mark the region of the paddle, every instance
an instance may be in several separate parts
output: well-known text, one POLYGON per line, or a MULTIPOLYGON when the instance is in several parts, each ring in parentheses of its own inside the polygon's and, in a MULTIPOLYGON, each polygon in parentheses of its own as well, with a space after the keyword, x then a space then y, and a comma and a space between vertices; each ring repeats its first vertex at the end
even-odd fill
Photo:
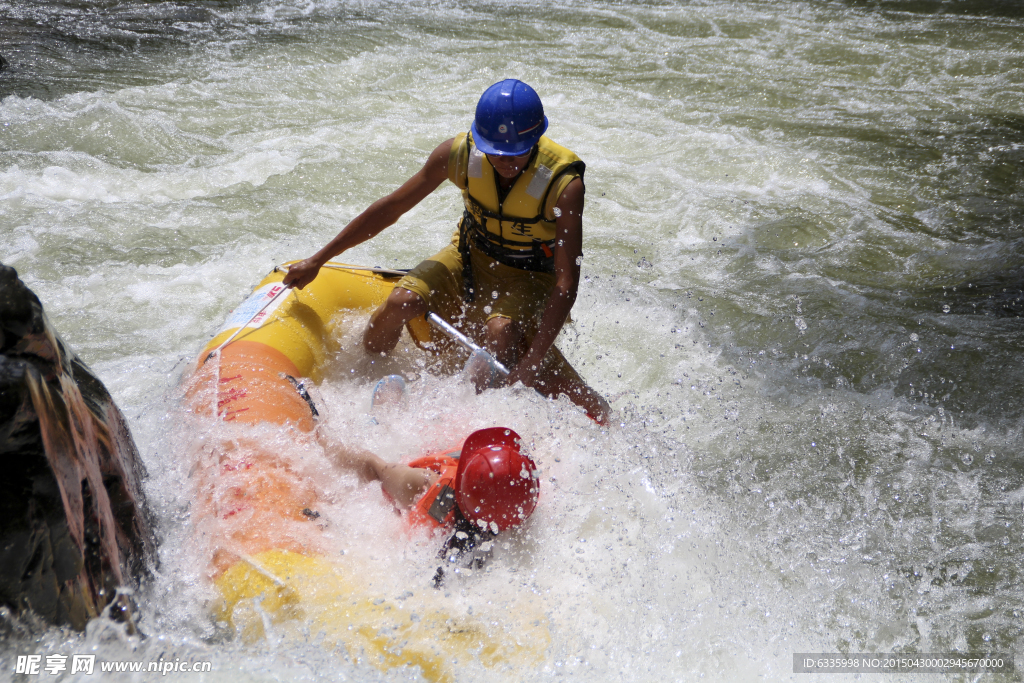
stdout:
POLYGON ((439 329, 476 356, 483 359, 487 362, 506 378, 509 374, 509 370, 489 353, 434 312, 427 312, 426 317, 428 322, 439 329))

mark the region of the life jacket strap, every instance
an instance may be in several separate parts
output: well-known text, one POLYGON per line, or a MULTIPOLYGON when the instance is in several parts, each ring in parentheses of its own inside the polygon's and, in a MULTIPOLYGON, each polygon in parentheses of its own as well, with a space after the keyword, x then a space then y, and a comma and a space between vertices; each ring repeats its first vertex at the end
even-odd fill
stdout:
POLYGON ((492 235, 483 228, 467 209, 459 225, 459 252, 462 259, 463 269, 464 300, 471 304, 475 299, 475 284, 472 272, 470 243, 480 251, 503 265, 523 270, 552 274, 555 272, 553 242, 549 242, 533 239, 528 250, 508 247, 492 239, 492 235))
POLYGON ((549 243, 535 239, 531 242, 529 251, 520 249, 508 249, 486 238, 479 230, 473 233, 474 240, 473 244, 481 251, 502 264, 512 267, 535 272, 554 273, 554 253, 549 243))
POLYGON ((458 248, 462 262, 463 290, 463 298, 466 303, 473 303, 475 299, 475 284, 472 271, 471 258, 469 243, 471 227, 474 222, 472 215, 466 210, 459 225, 459 243, 458 248))

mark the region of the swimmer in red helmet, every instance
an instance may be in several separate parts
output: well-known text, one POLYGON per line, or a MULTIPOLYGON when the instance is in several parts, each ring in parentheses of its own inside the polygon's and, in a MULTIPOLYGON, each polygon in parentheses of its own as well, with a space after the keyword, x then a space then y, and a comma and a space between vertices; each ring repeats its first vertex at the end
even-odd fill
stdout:
MULTIPOLYGON (((510 429, 497 427, 476 431, 465 440, 461 449, 423 457, 406 464, 387 462, 373 453, 348 451, 336 447, 331 450, 337 464, 355 471, 363 482, 379 481, 386 496, 401 510, 406 512, 410 524, 417 527, 454 532, 441 549, 440 556, 451 562, 460 562, 466 553, 484 545, 490 538, 525 521, 535 509, 539 495, 538 470, 533 460, 520 449, 521 437, 510 429)), ((443 580, 443 569, 439 568, 435 578, 436 586, 443 580)), ((478 566, 483 560, 477 555, 473 560, 478 566)))

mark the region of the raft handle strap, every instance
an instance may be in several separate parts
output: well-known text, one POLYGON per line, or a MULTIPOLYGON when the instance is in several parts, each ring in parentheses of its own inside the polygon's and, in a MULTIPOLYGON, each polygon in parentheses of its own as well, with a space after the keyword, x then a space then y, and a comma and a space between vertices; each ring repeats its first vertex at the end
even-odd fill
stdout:
POLYGON ((307 404, 310 409, 314 419, 319 419, 319 413, 311 396, 308 392, 303 381, 299 381, 294 377, 285 373, 280 374, 291 383, 299 395, 307 404))
POLYGON ((209 353, 203 361, 203 365, 212 357, 217 354, 225 347, 229 344, 254 320, 282 294, 291 290, 291 287, 284 287, 268 301, 252 316, 242 325, 227 339, 209 353))

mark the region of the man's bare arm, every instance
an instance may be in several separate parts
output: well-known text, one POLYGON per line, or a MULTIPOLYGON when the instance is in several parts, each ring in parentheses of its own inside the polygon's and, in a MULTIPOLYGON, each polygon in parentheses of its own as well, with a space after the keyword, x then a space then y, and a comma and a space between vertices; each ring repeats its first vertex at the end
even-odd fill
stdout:
POLYGON ((373 237, 392 224, 431 193, 447 179, 449 154, 453 140, 449 139, 438 146, 429 156, 424 166, 398 189, 374 203, 342 229, 339 234, 313 256, 291 266, 284 278, 284 284, 301 289, 313 280, 324 263, 347 250, 373 237))
POLYGON ((584 204, 584 184, 578 177, 566 187, 556 205, 561 214, 556 217, 556 243, 554 253, 556 282, 541 318, 538 330, 527 352, 510 374, 508 381, 511 385, 520 380, 527 386, 532 386, 543 359, 558 335, 576 299, 578 290, 582 252, 582 216, 584 204))

